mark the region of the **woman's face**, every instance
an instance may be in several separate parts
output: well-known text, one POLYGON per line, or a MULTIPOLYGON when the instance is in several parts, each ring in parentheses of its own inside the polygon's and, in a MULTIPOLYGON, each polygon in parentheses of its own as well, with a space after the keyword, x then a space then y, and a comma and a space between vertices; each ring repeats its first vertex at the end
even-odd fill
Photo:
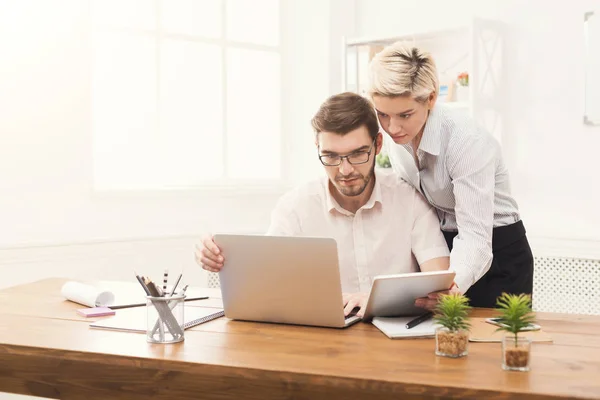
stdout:
POLYGON ((406 144, 410 142, 423 131, 429 112, 435 103, 435 95, 433 95, 425 102, 418 102, 411 96, 399 96, 391 97, 374 95, 373 100, 380 124, 383 129, 393 140, 396 144, 406 144))

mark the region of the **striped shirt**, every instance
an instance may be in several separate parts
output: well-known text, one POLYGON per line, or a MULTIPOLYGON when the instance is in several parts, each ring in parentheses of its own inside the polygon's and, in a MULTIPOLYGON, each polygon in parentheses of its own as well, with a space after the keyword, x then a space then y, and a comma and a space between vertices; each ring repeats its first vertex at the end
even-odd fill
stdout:
POLYGON ((435 210, 414 188, 392 172, 375 169, 376 179, 370 199, 354 214, 341 207, 331 194, 327 178, 316 180, 297 187, 281 197, 272 213, 271 224, 266 234, 284 236, 314 236, 335 238, 337 245, 341 284, 344 293, 369 292, 375 276, 419 271, 419 265, 429 260, 440 257, 448 257, 449 253, 447 245, 439 228, 439 223, 435 210))
POLYGON ((511 195, 508 172, 503 160, 498 142, 470 118, 456 110, 452 110, 442 105, 436 105, 430 112, 417 153, 418 169, 412 145, 397 145, 388 136, 384 135, 392 168, 424 195, 437 211, 442 231, 459 232, 454 239, 450 259, 450 269, 456 272, 455 281, 460 291, 464 293, 489 270, 492 262, 492 228, 512 224, 520 220, 517 204, 511 195))

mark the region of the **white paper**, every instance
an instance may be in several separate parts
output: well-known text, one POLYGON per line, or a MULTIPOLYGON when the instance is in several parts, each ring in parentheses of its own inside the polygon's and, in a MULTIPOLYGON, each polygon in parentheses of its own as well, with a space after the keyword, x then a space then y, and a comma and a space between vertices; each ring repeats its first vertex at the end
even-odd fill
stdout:
POLYGON ((73 281, 69 281, 64 284, 61 290, 62 296, 71 301, 80 304, 90 307, 106 307, 112 305, 114 301, 114 294, 109 291, 99 289, 93 286, 73 281))
POLYGON ((410 317, 374 317, 372 323, 374 325, 390 338, 430 337, 435 335, 435 330, 438 326, 433 319, 429 319, 410 329, 406 329, 406 324, 415 318, 415 316, 410 317))

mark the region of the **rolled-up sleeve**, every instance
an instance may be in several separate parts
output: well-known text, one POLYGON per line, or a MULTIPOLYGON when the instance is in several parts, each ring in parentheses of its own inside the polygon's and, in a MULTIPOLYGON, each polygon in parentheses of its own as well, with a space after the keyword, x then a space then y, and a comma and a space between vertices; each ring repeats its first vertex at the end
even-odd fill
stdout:
POLYGON ((448 155, 448 170, 451 178, 456 205, 455 210, 458 234, 454 239, 450 259, 450 269, 456 272, 455 281, 460 291, 464 293, 489 270, 492 262, 492 238, 494 215, 495 155, 497 148, 478 136, 461 137, 459 143, 451 143, 452 149, 448 155))

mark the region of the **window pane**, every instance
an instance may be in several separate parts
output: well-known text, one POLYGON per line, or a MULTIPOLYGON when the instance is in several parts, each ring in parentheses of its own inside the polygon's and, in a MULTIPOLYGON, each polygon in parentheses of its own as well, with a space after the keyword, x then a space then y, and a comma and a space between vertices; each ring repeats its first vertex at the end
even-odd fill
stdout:
POLYGON ((129 189, 151 186, 156 166, 155 154, 158 150, 156 144, 156 83, 155 42, 153 38, 119 33, 95 33, 93 40, 94 45, 92 83, 93 145, 95 185, 99 188, 108 189, 129 189))
POLYGON ((214 38, 218 38, 222 37, 222 22, 223 0, 163 0, 161 4, 161 8, 162 28, 168 33, 183 34, 214 38))
POLYGON ((174 40, 165 40, 161 49, 161 64, 160 93, 162 147, 166 155, 166 160, 163 171, 165 181, 170 185, 179 185, 186 186, 199 184, 208 180, 214 180, 222 177, 223 170, 222 54, 220 46, 174 40))
POLYGON ((124 28, 145 29, 152 30, 156 29, 156 12, 155 1, 147 0, 92 0, 92 18, 95 25, 108 25, 120 28, 124 28))
POLYGON ((281 112, 280 101, 280 58, 278 53, 240 49, 228 49, 227 54, 227 137, 229 174, 231 178, 278 179, 281 175, 281 129, 280 116, 281 112))
POLYGON ((227 39, 235 41, 275 46, 279 45, 279 0, 227 0, 227 39))

